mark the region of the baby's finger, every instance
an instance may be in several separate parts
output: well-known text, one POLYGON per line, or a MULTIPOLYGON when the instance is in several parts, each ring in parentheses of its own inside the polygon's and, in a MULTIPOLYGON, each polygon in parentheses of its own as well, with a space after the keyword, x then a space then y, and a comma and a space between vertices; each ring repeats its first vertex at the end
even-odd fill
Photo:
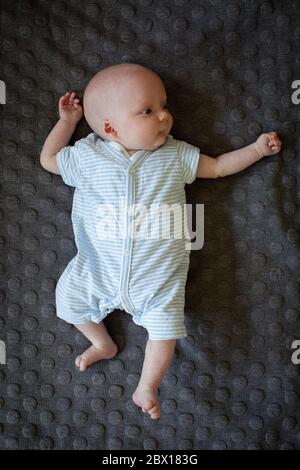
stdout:
POLYGON ((65 106, 66 104, 66 98, 65 97, 61 97, 59 101, 59 106, 65 106))
POLYGON ((271 147, 271 150, 274 152, 279 152, 281 149, 281 145, 275 145, 271 147))
POLYGON ((65 93, 63 96, 60 97, 59 102, 61 104, 65 104, 67 102, 68 98, 68 96, 70 92, 65 93))
POLYGON ((277 145, 281 145, 281 141, 278 139, 272 139, 269 143, 270 146, 277 145))
POLYGON ((68 104, 72 101, 71 96, 71 92, 68 92, 65 96, 65 103, 68 104))
POLYGON ((275 131, 271 131, 273 132, 270 132, 269 136, 273 138, 276 138, 277 136, 276 132, 275 131))

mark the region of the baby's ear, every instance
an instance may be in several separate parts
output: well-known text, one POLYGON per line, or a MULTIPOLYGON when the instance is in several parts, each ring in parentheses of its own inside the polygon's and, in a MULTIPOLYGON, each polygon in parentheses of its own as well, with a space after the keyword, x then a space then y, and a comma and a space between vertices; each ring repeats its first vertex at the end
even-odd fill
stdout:
POLYGON ((110 125, 109 120, 105 120, 104 123, 104 128, 105 132, 110 133, 112 129, 110 125))
POLYGON ((109 120, 106 119, 104 122, 104 131, 106 134, 110 134, 113 137, 117 137, 117 133, 114 128, 111 127, 109 120))

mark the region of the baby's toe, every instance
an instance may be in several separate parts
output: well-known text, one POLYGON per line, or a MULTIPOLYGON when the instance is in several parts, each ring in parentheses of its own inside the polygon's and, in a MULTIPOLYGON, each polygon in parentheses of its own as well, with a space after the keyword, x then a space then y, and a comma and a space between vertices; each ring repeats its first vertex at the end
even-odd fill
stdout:
POLYGON ((150 415, 152 419, 156 419, 160 417, 160 409, 159 411, 158 407, 154 407, 150 412, 150 415))
POLYGON ((77 357, 75 361, 76 366, 78 367, 80 371, 85 371, 87 367, 86 364, 86 362, 82 356, 83 355, 81 355, 77 357))
POLYGON ((149 410, 148 412, 153 420, 154 419, 155 419, 159 417, 160 415, 160 408, 158 404, 154 404, 149 410))
POLYGON ((87 368, 86 361, 83 360, 85 359, 81 359, 80 364, 80 371, 85 371, 87 368))
POLYGON ((142 410, 144 413, 149 412, 150 412, 150 411, 153 407, 154 406, 154 402, 153 401, 149 401, 151 402, 148 402, 142 406, 142 410))
POLYGON ((81 356, 78 356, 75 361, 75 365, 79 368, 80 368, 81 356))

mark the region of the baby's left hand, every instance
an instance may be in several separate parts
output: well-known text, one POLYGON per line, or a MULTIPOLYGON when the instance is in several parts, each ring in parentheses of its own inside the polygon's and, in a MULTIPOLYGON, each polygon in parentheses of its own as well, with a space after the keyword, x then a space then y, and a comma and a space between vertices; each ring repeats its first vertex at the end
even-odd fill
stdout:
POLYGON ((265 133, 260 135, 260 136, 255 143, 255 147, 261 158, 265 156, 277 154, 281 149, 282 144, 276 133, 277 132, 268 132, 270 133, 265 133))

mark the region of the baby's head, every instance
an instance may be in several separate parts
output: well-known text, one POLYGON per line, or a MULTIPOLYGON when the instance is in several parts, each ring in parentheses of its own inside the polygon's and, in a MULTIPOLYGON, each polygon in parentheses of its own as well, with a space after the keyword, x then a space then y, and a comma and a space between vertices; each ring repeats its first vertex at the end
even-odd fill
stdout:
POLYGON ((84 114, 87 121, 92 130, 104 139, 109 141, 113 140, 119 142, 128 150, 154 150, 164 144, 173 124, 173 119, 167 108, 167 97, 164 85, 159 76, 149 69, 139 64, 124 63, 111 66, 104 69, 95 74, 85 88, 83 100, 84 114))

